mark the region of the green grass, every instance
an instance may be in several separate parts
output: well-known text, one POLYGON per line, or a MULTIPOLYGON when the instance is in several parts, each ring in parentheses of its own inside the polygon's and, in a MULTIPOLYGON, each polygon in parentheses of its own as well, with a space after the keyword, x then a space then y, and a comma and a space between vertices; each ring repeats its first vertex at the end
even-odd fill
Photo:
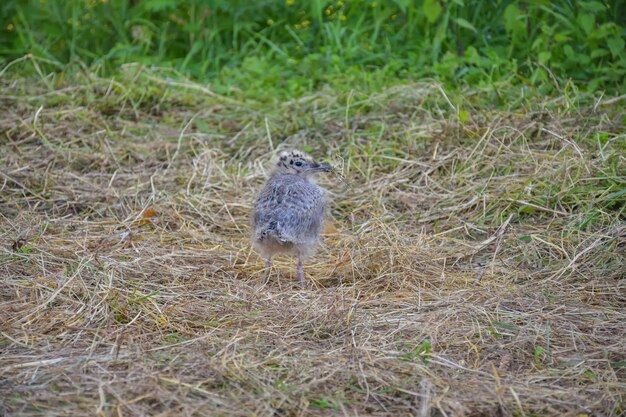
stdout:
POLYGON ((571 81, 585 91, 624 92, 626 75, 626 28, 621 17, 626 12, 622 1, 531 1, 527 2, 458 0, 444 2, 436 0, 379 2, 364 0, 322 2, 318 0, 276 0, 250 3, 245 1, 145 0, 130 3, 124 0, 30 0, 26 1, 9 0, 3 2, 0 35, 0 63, 8 63, 29 53, 41 59, 43 71, 74 73, 86 67, 103 77, 115 73, 120 65, 135 62, 175 71, 185 77, 210 82, 216 92, 227 95, 242 93, 252 98, 286 100, 314 92, 327 84, 353 86, 355 81, 385 86, 389 79, 415 80, 433 76, 449 89, 460 86, 485 87, 502 84, 536 89, 544 94, 559 94, 559 87, 571 81))

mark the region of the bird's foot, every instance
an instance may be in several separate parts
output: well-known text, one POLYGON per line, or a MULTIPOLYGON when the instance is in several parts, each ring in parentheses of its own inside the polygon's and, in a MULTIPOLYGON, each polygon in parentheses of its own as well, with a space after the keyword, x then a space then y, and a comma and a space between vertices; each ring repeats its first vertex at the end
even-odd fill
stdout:
POLYGON ((271 261, 267 260, 265 264, 265 268, 266 270, 263 281, 262 282, 263 285, 267 284, 268 281, 270 276, 271 270, 271 261))

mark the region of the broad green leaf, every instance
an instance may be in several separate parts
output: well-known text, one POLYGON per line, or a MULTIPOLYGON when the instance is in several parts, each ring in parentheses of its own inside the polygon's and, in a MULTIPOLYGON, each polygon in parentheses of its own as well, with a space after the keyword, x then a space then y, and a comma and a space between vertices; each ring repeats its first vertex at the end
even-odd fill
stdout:
POLYGON ((623 39, 619 37, 615 37, 608 40, 607 44, 611 53, 615 58, 617 57, 624 52, 625 43, 624 39, 623 39))
POLYGON ((606 38, 612 35, 619 35, 620 30, 614 23, 611 22, 607 23, 603 23, 599 25, 597 29, 594 33, 594 38, 599 39, 606 38))
POLYGON ((581 2, 580 3, 580 7, 588 12, 597 13, 605 12, 607 10, 606 6, 601 3, 602 2, 594 1, 583 1, 581 2))
POLYGON ((539 366, 541 363, 541 358, 542 356, 545 351, 543 347, 541 346, 536 346, 533 353, 535 364, 535 365, 539 366))
POLYGON ((605 56, 610 52, 605 49, 600 48, 591 52, 591 57, 593 58, 597 58, 605 56))
POLYGON ((437 0, 425 0, 422 7, 425 15, 426 15, 427 19, 430 23, 434 23, 440 15, 442 11, 442 7, 437 0))
POLYGON ((543 51, 538 54, 538 59, 539 63, 544 64, 545 64, 550 60, 551 56, 551 52, 547 51, 543 51))
POLYGON ((554 32, 555 29, 556 28, 545 23, 541 24, 541 32, 548 36, 552 36, 554 32))
POLYGON ((537 211, 534 207, 526 205, 524 205, 520 207, 519 206, 518 213, 523 214, 532 214, 536 212, 537 211))
POLYGON ((593 29, 595 24, 595 18, 593 15, 586 13, 581 13, 578 17, 578 22, 582 29, 584 30, 587 35, 589 35, 593 29))
POLYGON ((468 58, 477 57, 479 56, 477 49, 473 46, 469 46, 466 50, 465 49, 464 56, 468 58))
POLYGON ((509 4, 506 8, 504 12, 505 27, 508 32, 512 32, 516 31, 519 26, 520 20, 523 15, 522 11, 514 4, 509 4))
POLYGON ((470 115, 468 111, 466 110, 460 110, 458 113, 459 121, 462 123, 466 123, 469 121, 470 117, 470 115))
POLYGON ((585 65, 589 64, 591 61, 591 57, 585 54, 580 53, 576 55, 577 59, 577 60, 580 64, 585 65))
POLYGON ((597 376, 594 372, 590 370, 586 370, 583 374, 585 376, 595 381, 597 381, 597 376))
POLYGON ((571 38, 568 34, 567 32, 560 32, 562 33, 558 33, 554 36, 554 40, 559 43, 562 43, 570 40, 571 38))
POLYGON ((462 18, 455 18, 454 20, 458 25, 462 27, 470 30, 474 32, 475 33, 477 33, 477 31, 475 27, 468 21, 462 18))

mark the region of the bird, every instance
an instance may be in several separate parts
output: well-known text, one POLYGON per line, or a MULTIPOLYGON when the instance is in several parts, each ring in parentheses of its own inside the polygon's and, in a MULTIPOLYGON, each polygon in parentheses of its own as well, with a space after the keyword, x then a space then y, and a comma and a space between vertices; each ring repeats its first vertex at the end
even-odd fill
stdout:
POLYGON ((252 232, 252 246, 265 260, 266 271, 263 284, 267 284, 270 274, 272 257, 281 254, 297 257, 297 278, 302 289, 306 288, 303 265, 305 259, 314 253, 319 243, 320 233, 323 227, 327 201, 325 191, 314 182, 314 178, 320 173, 333 171, 333 166, 320 164, 307 154, 301 151, 293 149, 280 151, 272 173, 257 197, 251 214, 252 232))

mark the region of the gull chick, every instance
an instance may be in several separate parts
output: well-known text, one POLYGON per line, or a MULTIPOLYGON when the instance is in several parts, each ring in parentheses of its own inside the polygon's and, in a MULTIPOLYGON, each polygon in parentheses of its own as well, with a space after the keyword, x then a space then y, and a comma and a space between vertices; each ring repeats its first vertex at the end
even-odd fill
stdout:
POLYGON ((314 178, 317 173, 333 171, 333 166, 317 164, 307 153, 296 150, 289 150, 280 152, 277 163, 270 177, 258 196, 252 214, 252 246, 266 261, 266 272, 263 284, 269 279, 272 257, 280 253, 297 257, 297 277, 301 287, 305 287, 303 261, 315 251, 323 225, 326 201, 324 190, 314 183, 314 178))

